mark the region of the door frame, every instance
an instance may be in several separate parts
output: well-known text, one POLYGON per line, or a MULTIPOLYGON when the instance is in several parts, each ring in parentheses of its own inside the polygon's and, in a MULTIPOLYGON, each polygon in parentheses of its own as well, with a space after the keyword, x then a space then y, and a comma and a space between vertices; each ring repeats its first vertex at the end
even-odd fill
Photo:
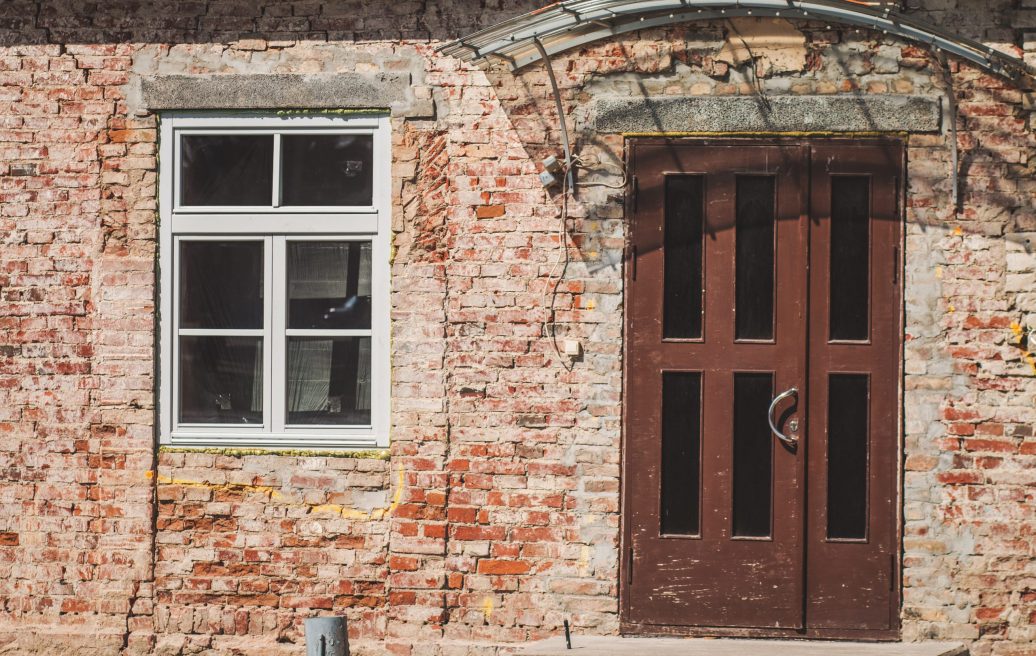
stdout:
MULTIPOLYGON (((675 137, 627 137, 624 142, 624 160, 629 182, 625 196, 624 214, 627 225, 623 263, 622 404, 620 492, 619 607, 620 634, 635 636, 651 635, 850 640, 897 641, 901 639, 903 512, 904 407, 905 259, 905 199, 909 160, 907 135, 832 136, 828 134, 786 136, 781 134, 767 135, 735 136, 719 134, 715 136, 675 137), (631 170, 633 149, 639 144, 663 145, 764 146, 782 145, 811 147, 818 144, 860 144, 861 142, 898 144, 903 154, 896 192, 896 216, 900 226, 898 245, 901 257, 897 265, 898 277, 897 324, 896 422, 895 491, 893 524, 894 554, 889 630, 821 629, 815 628, 787 629, 657 625, 630 621, 629 577, 631 564, 632 527, 629 519, 629 490, 627 473, 628 405, 630 314, 630 278, 634 265, 629 248, 636 205, 637 183, 636 172, 631 170)), ((802 512, 803 535, 807 535, 808 512, 802 512)), ((806 311, 808 316, 810 298, 806 295, 806 311)), ((808 486, 808 466, 803 483, 808 486)), ((811 181, 806 196, 811 198, 811 181)))

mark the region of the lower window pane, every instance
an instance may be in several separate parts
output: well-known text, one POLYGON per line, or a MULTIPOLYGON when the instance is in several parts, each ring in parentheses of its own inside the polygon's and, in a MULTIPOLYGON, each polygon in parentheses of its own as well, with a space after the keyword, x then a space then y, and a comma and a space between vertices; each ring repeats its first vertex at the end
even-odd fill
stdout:
POLYGON ((287 391, 288 425, 369 425, 371 420, 371 337, 290 337, 287 346, 287 391))
POLYGON ((227 424, 261 424, 263 420, 263 352, 262 337, 182 336, 180 340, 180 423, 227 424))

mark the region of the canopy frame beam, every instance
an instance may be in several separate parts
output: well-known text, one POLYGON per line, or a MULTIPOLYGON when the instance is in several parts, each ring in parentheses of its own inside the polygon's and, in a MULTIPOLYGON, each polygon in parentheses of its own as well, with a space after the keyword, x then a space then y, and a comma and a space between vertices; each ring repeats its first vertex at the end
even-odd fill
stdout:
POLYGON ((877 8, 851 0, 563 0, 540 9, 499 23, 451 42, 439 48, 441 52, 469 62, 482 63, 495 56, 508 62, 513 71, 517 71, 548 56, 636 30, 696 21, 716 20, 751 16, 824 21, 854 26, 893 35, 966 60, 990 73, 1011 79, 1018 83, 1033 80, 1033 70, 1021 59, 1002 52, 972 39, 951 33, 938 26, 899 12, 887 3, 877 8))

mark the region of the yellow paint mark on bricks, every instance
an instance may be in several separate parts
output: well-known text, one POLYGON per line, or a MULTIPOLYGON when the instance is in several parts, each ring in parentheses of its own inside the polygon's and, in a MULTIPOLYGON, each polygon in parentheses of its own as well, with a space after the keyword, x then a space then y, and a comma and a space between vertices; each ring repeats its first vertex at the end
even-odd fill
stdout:
MULTIPOLYGON (((377 507, 367 511, 354 508, 340 504, 320 504, 298 503, 293 505, 308 507, 310 514, 327 513, 339 515, 346 519, 363 521, 384 519, 392 515, 401 501, 404 476, 402 465, 397 469, 397 479, 391 502, 387 507, 377 507)), ((214 490, 261 494, 265 495, 272 501, 284 501, 290 504, 290 497, 274 487, 236 483, 216 483, 158 475, 157 480, 158 484, 210 489, 214 490)), ((154 472, 149 471, 144 475, 148 478, 154 477, 154 472)))
POLYGON ((578 558, 577 565, 581 576, 585 576, 588 575, 591 550, 588 545, 583 545, 580 550, 580 554, 578 558))
POLYGON ((1025 347, 1032 347, 1032 344, 1028 344, 1028 339, 1022 326, 1016 322, 1012 322, 1010 326, 1012 332, 1014 336, 1014 342, 1018 347, 1022 349, 1022 359, 1028 364, 1036 375, 1036 355, 1025 347))
POLYGON ((494 603, 492 597, 486 597, 483 602, 482 611, 486 621, 490 621, 494 610, 494 603))

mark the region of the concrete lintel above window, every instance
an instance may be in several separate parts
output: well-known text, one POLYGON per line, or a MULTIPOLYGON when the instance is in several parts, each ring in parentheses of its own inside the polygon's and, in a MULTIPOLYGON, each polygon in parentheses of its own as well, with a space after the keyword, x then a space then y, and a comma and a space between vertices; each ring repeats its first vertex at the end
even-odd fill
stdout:
POLYGON ((763 132, 938 132, 941 126, 941 102, 938 97, 894 95, 854 96, 843 95, 821 96, 751 96, 606 97, 598 100, 596 108, 596 130, 605 133, 763 132))
POLYGON ((393 114, 417 117, 432 114, 431 101, 420 101, 414 98, 410 73, 390 73, 364 74, 346 73, 288 74, 161 75, 140 78, 139 96, 142 107, 150 111, 167 110, 214 110, 349 109, 391 109, 393 114))

